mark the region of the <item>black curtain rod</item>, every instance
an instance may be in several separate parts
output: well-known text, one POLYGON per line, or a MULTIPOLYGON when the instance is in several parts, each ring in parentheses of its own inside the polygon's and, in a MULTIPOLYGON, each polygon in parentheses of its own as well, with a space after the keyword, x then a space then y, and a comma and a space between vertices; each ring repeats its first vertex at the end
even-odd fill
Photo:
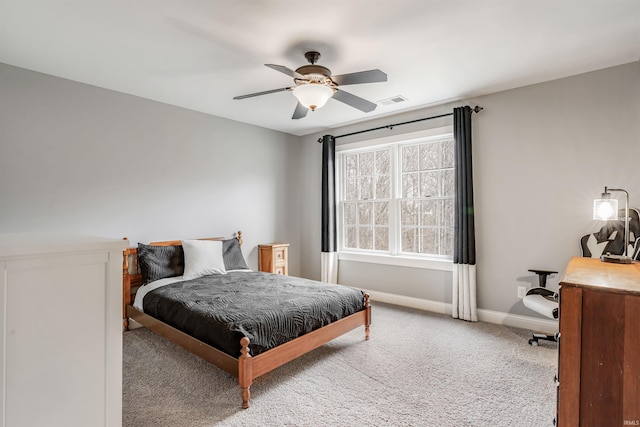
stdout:
MULTIPOLYGON (((433 119, 445 117, 453 115, 453 112, 424 118, 404 122, 392 124, 364 130, 359 131, 337 136, 334 137, 334 139, 350 136, 377 130, 384 129, 393 129, 394 127, 433 119)), ((472 108, 472 112, 478 113, 483 110, 484 107, 476 106, 472 108)), ((322 138, 319 138, 317 142, 322 143, 322 138)))

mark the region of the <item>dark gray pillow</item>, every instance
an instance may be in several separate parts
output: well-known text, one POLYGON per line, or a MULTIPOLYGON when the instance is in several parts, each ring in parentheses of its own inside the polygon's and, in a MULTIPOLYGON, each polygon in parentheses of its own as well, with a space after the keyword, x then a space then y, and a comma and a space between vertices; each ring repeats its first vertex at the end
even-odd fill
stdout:
POLYGON ((182 246, 152 246, 138 243, 138 253, 139 263, 143 281, 143 285, 159 279, 183 275, 184 269, 184 252, 182 246))
POLYGON ((223 258, 226 270, 247 270, 248 268, 242 253, 240 245, 237 239, 233 238, 228 240, 223 240, 223 258))

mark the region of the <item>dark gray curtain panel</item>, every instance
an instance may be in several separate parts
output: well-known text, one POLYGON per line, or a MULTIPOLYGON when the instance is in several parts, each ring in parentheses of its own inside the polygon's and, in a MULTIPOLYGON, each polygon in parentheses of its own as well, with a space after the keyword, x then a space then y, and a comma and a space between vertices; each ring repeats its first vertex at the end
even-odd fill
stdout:
POLYGON ((456 172, 455 183, 455 209, 454 232, 455 237, 454 248, 454 264, 470 264, 476 264, 473 185, 472 150, 471 123, 471 110, 469 106, 454 108, 454 111, 455 171, 456 172))
POLYGON ((476 274, 475 227, 474 218, 473 187, 471 110, 469 106, 455 108, 453 114, 455 153, 455 202, 454 237, 454 258, 452 304, 452 317, 470 321, 477 321, 476 284, 476 274))
POLYGON ((322 145, 322 244, 322 252, 336 252, 336 211, 335 188, 335 138, 330 135, 324 135, 322 145))
POLYGON ((321 244, 322 248, 321 259, 321 281, 331 283, 337 283, 338 279, 337 231, 336 218, 336 194, 335 171, 335 138, 330 135, 325 135, 322 140, 323 145, 322 152, 322 239, 321 244))

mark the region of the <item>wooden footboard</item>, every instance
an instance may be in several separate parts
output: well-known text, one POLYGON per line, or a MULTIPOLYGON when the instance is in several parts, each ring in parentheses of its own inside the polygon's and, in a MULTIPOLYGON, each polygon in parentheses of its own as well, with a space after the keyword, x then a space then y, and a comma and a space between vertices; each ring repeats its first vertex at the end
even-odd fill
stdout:
MULTIPOLYGON (((240 342, 241 348, 241 355, 237 359, 199 340, 140 311, 132 306, 133 297, 141 281, 140 275, 136 273, 130 274, 129 257, 133 257, 137 272, 137 248, 131 248, 124 251, 123 278, 124 316, 124 329, 128 329, 130 319, 134 321, 238 378, 242 396, 242 408, 249 408, 250 390, 253 380, 303 355, 360 326, 365 326, 365 340, 369 339, 371 319, 371 308, 368 294, 364 294, 364 305, 363 310, 299 337, 293 340, 255 356, 251 356, 249 350, 250 339, 243 337, 240 342)), ((158 244, 179 244, 180 242, 161 242, 158 244)), ((211 240, 220 240, 219 237, 211 240)))
POLYGON ((311 332, 256 356, 251 356, 248 347, 250 343, 249 339, 244 336, 241 340, 241 356, 237 358, 233 357, 166 324, 138 310, 132 306, 127 306, 127 316, 136 322, 212 364, 238 378, 242 394, 242 408, 249 408, 250 387, 255 379, 315 349, 348 332, 361 326, 365 326, 365 340, 369 339, 371 319, 371 307, 369 301, 369 295, 365 293, 365 305, 363 310, 311 332))
POLYGON ((130 319, 136 322, 159 335, 180 346, 210 363, 224 370, 234 376, 238 378, 238 359, 231 356, 203 342, 196 339, 185 333, 162 322, 157 319, 142 312, 132 306, 127 306, 127 314, 130 319))

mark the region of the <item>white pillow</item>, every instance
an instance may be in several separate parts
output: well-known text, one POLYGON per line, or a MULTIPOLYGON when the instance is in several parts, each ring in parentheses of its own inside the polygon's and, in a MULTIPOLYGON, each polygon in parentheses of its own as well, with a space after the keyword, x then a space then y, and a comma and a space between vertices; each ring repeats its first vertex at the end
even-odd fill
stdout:
POLYGON ((223 258, 223 245, 222 241, 190 240, 183 240, 182 244, 184 252, 185 265, 183 279, 188 280, 211 274, 226 274, 225 266, 223 258))

